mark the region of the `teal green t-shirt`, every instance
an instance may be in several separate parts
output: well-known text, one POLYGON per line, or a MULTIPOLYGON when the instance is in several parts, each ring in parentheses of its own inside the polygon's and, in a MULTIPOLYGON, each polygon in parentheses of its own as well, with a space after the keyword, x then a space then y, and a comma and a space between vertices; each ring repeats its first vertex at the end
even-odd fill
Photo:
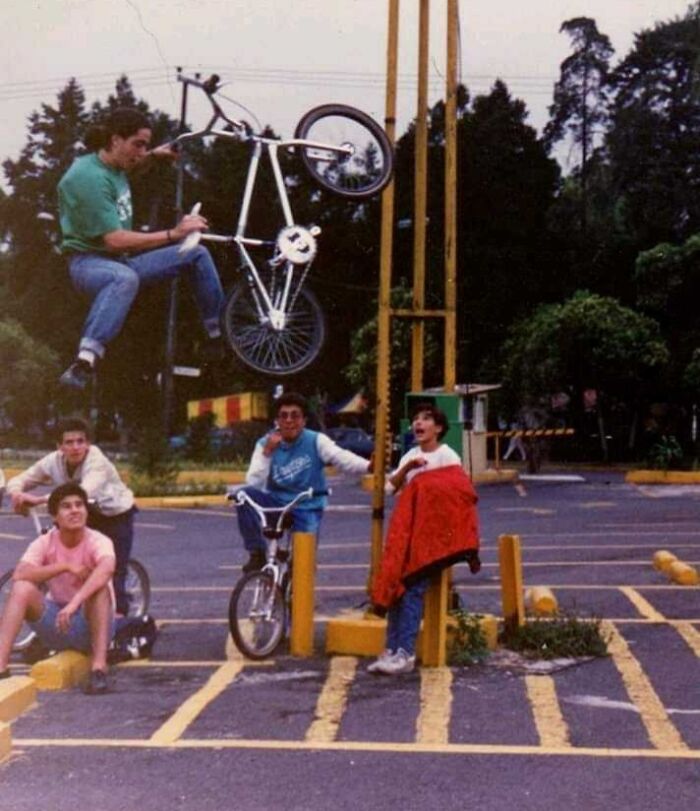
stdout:
POLYGON ((63 236, 61 251, 94 252, 108 252, 102 241, 103 235, 116 230, 132 230, 132 206, 130 186, 126 174, 122 171, 107 166, 95 152, 75 159, 58 184, 60 224, 63 236))

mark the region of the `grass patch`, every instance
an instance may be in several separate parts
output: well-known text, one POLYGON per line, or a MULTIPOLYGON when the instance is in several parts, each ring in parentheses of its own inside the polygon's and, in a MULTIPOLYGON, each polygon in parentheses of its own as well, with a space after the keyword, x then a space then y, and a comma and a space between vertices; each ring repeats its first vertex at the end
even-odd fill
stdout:
POLYGON ((489 654, 486 637, 483 632, 481 625, 482 615, 469 613, 461 609, 456 609, 449 612, 450 616, 457 620, 457 625, 449 632, 447 657, 449 665, 461 666, 477 664, 483 661, 489 654))
POLYGON ((607 655, 607 639, 601 628, 602 619, 594 617, 583 619, 573 615, 563 614, 551 619, 528 619, 524 625, 509 633, 502 634, 500 641, 509 649, 519 652, 528 658, 548 660, 558 658, 585 657, 601 657, 607 655))

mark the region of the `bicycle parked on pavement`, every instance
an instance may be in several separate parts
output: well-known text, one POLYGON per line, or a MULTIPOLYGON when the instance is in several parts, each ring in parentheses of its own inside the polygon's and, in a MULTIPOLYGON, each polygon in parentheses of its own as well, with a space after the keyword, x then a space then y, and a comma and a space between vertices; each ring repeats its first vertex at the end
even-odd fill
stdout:
MULTIPOLYGON (((393 150, 386 133, 370 116, 352 107, 338 104, 328 104, 313 108, 300 119, 292 139, 280 139, 253 132, 247 123, 227 117, 216 97, 221 88, 220 79, 216 74, 205 81, 185 76, 178 70, 178 81, 203 91, 212 107, 212 117, 203 129, 182 134, 173 141, 173 145, 208 136, 250 143, 252 148, 236 230, 230 235, 193 232, 182 242, 181 251, 186 252, 202 240, 235 245, 241 262, 241 279, 237 281, 227 299, 222 313, 223 331, 232 350, 243 363, 256 371, 284 376, 302 370, 316 358, 324 341, 325 329, 323 314, 316 298, 307 286, 307 277, 317 252, 318 224, 300 225, 295 221, 279 159, 279 150, 293 150, 299 155, 306 170, 321 188, 349 199, 361 200, 377 194, 389 183, 393 169, 393 150), (280 230, 274 235, 262 238, 248 234, 248 219, 263 152, 267 155, 273 174, 281 215, 280 230), (267 258, 264 262, 254 261, 253 252, 263 249, 267 258)), ((192 213, 200 212, 197 203, 192 213)))
MULTIPOLYGON (((150 578, 144 565, 135 559, 130 558, 127 565, 127 572, 125 582, 125 589, 129 603, 128 618, 144 615, 149 609, 151 592, 150 578)), ((13 646, 13 651, 18 652, 25 651, 32 643, 36 635, 27 623, 23 624, 13 646)), ((3 610, 11 589, 14 567, 0 576, 0 615, 3 610)), ((35 509, 31 507, 28 511, 28 516, 32 519, 35 531, 37 536, 49 531, 50 527, 44 527, 35 509)))
POLYGON ((273 653, 286 635, 291 615, 292 555, 291 530, 292 510, 303 501, 318 495, 326 495, 327 491, 320 492, 310 488, 297 494, 293 500, 281 507, 262 507, 243 488, 230 492, 228 498, 235 501, 238 506, 248 505, 254 510, 260 521, 262 534, 267 543, 266 561, 262 569, 244 574, 237 583, 231 595, 229 606, 229 627, 234 643, 246 657, 256 660, 263 659, 273 653))

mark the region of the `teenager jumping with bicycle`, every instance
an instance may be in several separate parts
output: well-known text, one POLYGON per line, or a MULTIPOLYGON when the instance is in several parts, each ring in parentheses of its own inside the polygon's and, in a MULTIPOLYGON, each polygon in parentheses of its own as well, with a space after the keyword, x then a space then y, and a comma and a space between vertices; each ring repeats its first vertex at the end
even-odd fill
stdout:
POLYGON ((118 108, 111 113, 102 125, 89 130, 85 139, 89 154, 76 158, 58 185, 60 221, 63 238, 60 251, 67 256, 71 279, 77 290, 89 297, 92 302, 83 330, 76 359, 60 378, 62 385, 83 389, 91 379, 97 361, 104 357, 106 347, 120 332, 140 287, 186 275, 190 280, 206 332, 212 344, 205 348, 206 360, 222 357, 219 317, 223 301, 222 288, 216 268, 208 251, 200 245, 183 255, 175 245, 189 234, 208 228, 207 221, 198 214, 187 215, 173 228, 147 233, 133 230, 131 191, 127 174, 143 166, 147 158, 176 159, 177 153, 167 144, 150 151, 151 125, 147 117, 136 109, 118 108))
MULTIPOLYGON (((358 475, 371 472, 372 462, 339 447, 326 435, 306 428, 308 408, 305 398, 299 394, 290 392, 282 395, 276 402, 276 427, 257 442, 246 476, 246 492, 262 507, 283 507, 291 502, 303 491, 310 488, 316 494, 300 503, 291 511, 292 531, 318 533, 327 497, 318 493, 328 491, 323 468, 331 464, 348 473, 358 475)), ((259 516, 249 504, 242 504, 237 510, 239 530, 250 558, 243 568, 244 573, 262 568, 266 561, 266 543, 261 531, 259 516)))

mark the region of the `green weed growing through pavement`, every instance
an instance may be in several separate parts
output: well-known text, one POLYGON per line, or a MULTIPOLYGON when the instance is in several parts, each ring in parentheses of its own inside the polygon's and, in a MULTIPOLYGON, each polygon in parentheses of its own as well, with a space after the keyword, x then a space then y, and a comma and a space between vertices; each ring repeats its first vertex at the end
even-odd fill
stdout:
POLYGON ((528 658, 548 659, 576 657, 601 657, 607 655, 607 639, 601 627, 602 619, 594 617, 583 619, 573 615, 562 614, 552 619, 540 618, 530 619, 523 625, 508 633, 503 634, 501 640, 504 646, 521 653, 528 658))
POLYGON ((486 637, 481 627, 482 615, 469 613, 460 609, 450 611, 450 615, 456 619, 457 623, 450 634, 448 644, 448 664, 460 666, 475 664, 482 662, 489 654, 486 637))

